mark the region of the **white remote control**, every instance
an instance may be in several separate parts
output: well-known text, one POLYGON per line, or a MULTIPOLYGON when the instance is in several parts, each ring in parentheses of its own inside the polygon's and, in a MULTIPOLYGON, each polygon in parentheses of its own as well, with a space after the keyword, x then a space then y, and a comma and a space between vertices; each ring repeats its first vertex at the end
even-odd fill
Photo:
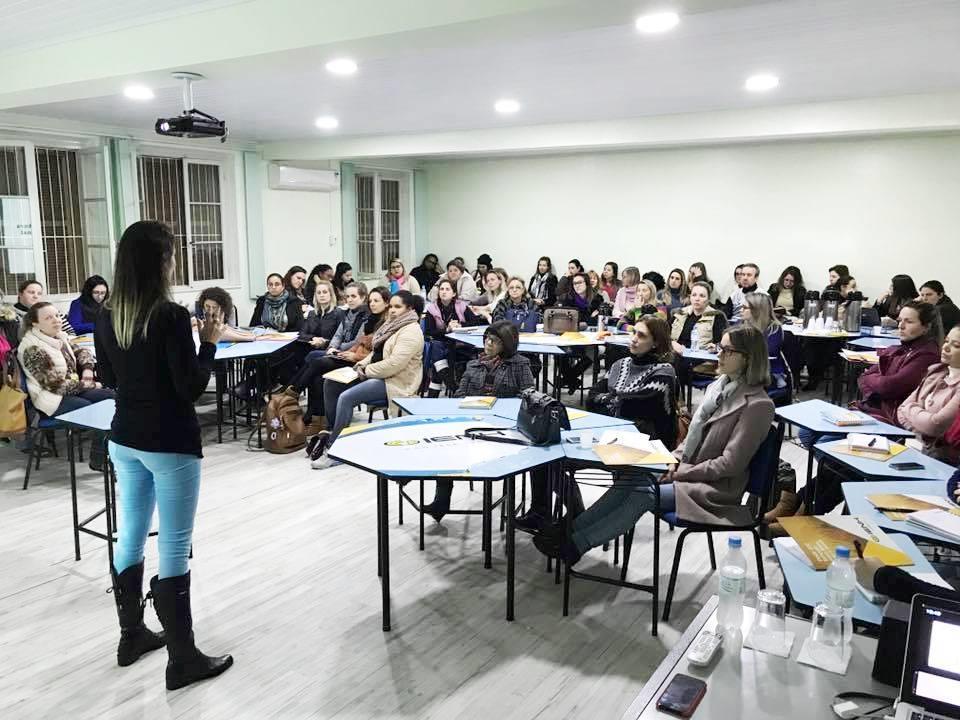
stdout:
POLYGON ((688 661, 693 665, 698 666, 705 666, 709 664, 723 643, 723 635, 714 633, 709 631, 703 631, 693 643, 687 654, 688 661))

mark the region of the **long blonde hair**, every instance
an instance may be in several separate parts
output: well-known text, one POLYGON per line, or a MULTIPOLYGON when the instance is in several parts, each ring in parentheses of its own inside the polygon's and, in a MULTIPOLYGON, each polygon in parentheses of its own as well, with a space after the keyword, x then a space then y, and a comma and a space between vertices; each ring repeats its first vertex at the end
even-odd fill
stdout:
POLYGON ((118 245, 115 266, 113 293, 105 303, 111 312, 111 322, 119 346, 125 350, 131 347, 138 329, 145 341, 150 320, 159 307, 170 300, 170 270, 174 249, 174 238, 167 225, 154 221, 138 221, 129 226, 124 232, 118 245))
POLYGON ((315 311, 321 317, 337 308, 337 294, 331 281, 325 279, 321 279, 317 281, 314 291, 314 296, 312 299, 315 311), (316 291, 322 286, 328 287, 329 295, 329 300, 327 306, 321 306, 316 296, 316 291))
POLYGON ((750 317, 747 321, 748 324, 766 334, 770 334, 780 327, 780 322, 776 319, 771 298, 765 293, 753 292, 745 295, 744 300, 746 305, 750 310, 750 317))

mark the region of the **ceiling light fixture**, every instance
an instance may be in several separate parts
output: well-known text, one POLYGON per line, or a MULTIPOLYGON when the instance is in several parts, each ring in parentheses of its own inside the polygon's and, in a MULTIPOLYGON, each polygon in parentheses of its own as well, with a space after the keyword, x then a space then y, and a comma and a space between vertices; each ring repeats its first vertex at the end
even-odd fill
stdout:
POLYGON ((638 31, 643 33, 650 34, 664 33, 676 27, 679 23, 680 19, 677 13, 670 11, 664 11, 643 15, 637 18, 635 24, 638 31))
POLYGON ((494 107, 496 111, 501 114, 510 114, 518 112, 520 109, 520 103, 514 99, 504 98, 496 101, 494 107))
POLYGON ((325 130, 335 130, 339 125, 338 118, 331 116, 322 116, 315 119, 315 124, 318 129, 325 130))
POLYGON ((778 87, 780 82, 778 76, 768 73, 758 73, 747 78, 744 84, 744 88, 748 91, 753 92, 764 92, 772 90, 778 87))
POLYGON ((326 63, 326 70, 332 74, 345 76, 355 74, 358 68, 357 63, 353 60, 349 58, 337 58, 326 63))
POLYGON ((125 97, 135 100, 150 100, 154 98, 154 92, 150 88, 143 85, 132 85, 124 88, 124 93, 125 97))

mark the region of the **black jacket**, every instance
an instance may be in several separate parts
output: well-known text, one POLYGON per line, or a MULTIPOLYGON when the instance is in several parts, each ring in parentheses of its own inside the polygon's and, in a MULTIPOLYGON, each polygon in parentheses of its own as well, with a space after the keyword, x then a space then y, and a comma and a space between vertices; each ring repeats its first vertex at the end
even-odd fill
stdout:
MULTIPOLYGON (((543 307, 551 307, 555 305, 557 297, 558 278, 551 272, 547 277, 544 284, 544 296, 541 298, 544 302, 543 307)), ((533 290, 536 275, 533 275, 528 282, 528 292, 531 298, 535 300, 538 299, 533 290)))
MULTIPOLYGON (((793 309, 789 314, 796 316, 801 315, 803 310, 806 292, 805 288, 801 285, 795 284, 792 289, 793 309)), ((780 293, 780 287, 778 283, 773 283, 769 288, 767 292, 770 297, 773 304, 775 305, 780 293)))
POLYGON ((455 396, 459 398, 470 396, 491 395, 500 398, 508 398, 517 397, 521 391, 536 386, 528 359, 518 354, 502 360, 489 379, 487 370, 478 358, 468 362, 455 396))
MULTIPOLYGON (((287 322, 285 328, 274 328, 272 329, 285 332, 300 331, 304 321, 301 309, 301 301, 295 297, 288 298, 286 309, 287 322)), ((266 294, 258 298, 250 323, 250 327, 264 326, 261 319, 266 299, 266 294)))
POLYGON ((955 326, 960 324, 960 310, 947 295, 944 295, 936 306, 941 318, 943 329, 945 336, 955 326))
POLYGON ((204 342, 197 351, 193 338, 189 312, 175 303, 169 302, 159 308, 151 318, 146 339, 138 331, 130 348, 124 350, 118 345, 111 319, 111 311, 105 308, 97 316, 94 337, 99 375, 104 385, 116 388, 116 410, 111 429, 111 439, 118 444, 143 451, 187 454, 202 457, 200 428, 193 405, 206 388, 213 368, 216 345, 204 342))
POLYGON ((327 340, 331 340, 335 333, 344 316, 344 312, 341 308, 336 308, 322 316, 315 314, 307 318, 302 324, 298 340, 302 342, 308 342, 316 337, 321 337, 327 340))

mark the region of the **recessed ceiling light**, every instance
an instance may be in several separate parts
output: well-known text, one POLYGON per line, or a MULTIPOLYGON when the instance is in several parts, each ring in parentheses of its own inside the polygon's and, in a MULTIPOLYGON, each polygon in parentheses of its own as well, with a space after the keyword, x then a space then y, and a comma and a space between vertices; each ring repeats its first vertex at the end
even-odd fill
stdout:
POLYGON ((748 77, 745 82, 744 87, 747 91, 754 92, 763 92, 773 90, 779 86, 779 78, 775 75, 767 73, 760 73, 748 77))
POLYGON ((332 130, 337 128, 339 124, 338 119, 332 116, 321 116, 316 119, 315 122, 316 127, 323 130, 332 130))
POLYGON ((357 71, 358 67, 356 62, 349 58, 338 58, 327 62, 325 67, 330 73, 338 75, 352 75, 357 71))
POLYGON ((154 92, 148 87, 141 85, 132 85, 124 88, 124 94, 127 98, 135 100, 149 100, 154 98, 154 92))
POLYGON ((505 98, 497 100, 494 107, 495 107, 496 112, 503 114, 510 114, 518 112, 520 109, 520 103, 514 99, 505 98))
POLYGON ((638 31, 645 33, 653 34, 666 32, 672 29, 678 25, 680 19, 677 13, 669 11, 651 13, 638 17, 635 24, 638 31))

